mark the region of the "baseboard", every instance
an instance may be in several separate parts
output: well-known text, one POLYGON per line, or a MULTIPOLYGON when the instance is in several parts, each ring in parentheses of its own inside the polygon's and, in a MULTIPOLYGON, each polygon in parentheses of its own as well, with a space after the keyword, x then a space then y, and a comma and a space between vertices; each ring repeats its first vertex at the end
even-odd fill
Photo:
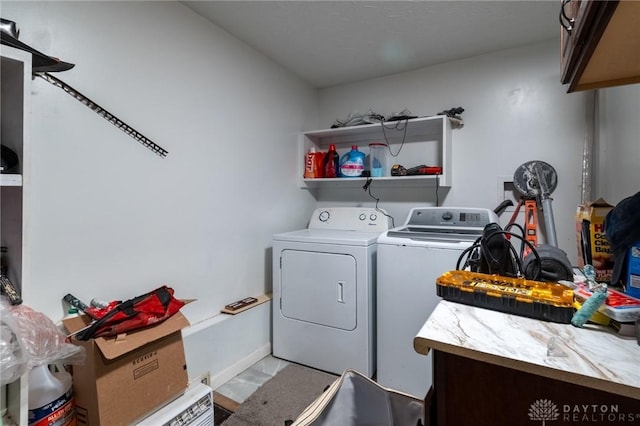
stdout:
POLYGON ((244 370, 271 353, 271 300, 236 315, 219 314, 206 320, 193 325, 183 331, 184 345, 190 381, 200 381, 208 377, 209 386, 215 389, 244 370))
POLYGON ((211 375, 211 387, 215 389, 225 383, 245 370, 271 353, 271 343, 268 342, 248 355, 221 371, 214 375, 211 375))

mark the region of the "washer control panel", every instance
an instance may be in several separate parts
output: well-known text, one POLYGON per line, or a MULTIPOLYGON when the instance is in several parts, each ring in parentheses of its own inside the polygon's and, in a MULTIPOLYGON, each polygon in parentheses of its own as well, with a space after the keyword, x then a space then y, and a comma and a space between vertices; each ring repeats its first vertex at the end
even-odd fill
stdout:
POLYGON ((388 230, 390 225, 390 220, 385 211, 381 209, 361 207, 329 207, 316 209, 312 215, 309 224, 309 229, 318 229, 347 230, 363 232, 383 232, 388 230))
POLYGON ((424 208, 416 208, 412 209, 404 226, 444 227, 445 228, 476 228, 483 229, 486 224, 499 221, 497 216, 492 210, 481 208, 467 208, 445 207, 428 207, 424 208))

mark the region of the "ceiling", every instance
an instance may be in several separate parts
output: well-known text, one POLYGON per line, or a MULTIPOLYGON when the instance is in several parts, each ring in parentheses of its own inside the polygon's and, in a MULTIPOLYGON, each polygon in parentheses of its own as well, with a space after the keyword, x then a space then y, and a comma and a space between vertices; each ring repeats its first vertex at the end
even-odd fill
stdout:
POLYGON ((559 38, 559 0, 522 0, 500 1, 484 0, 468 1, 446 0, 442 1, 182 1, 186 6, 299 76, 315 87, 322 88, 403 72, 512 47, 559 38))

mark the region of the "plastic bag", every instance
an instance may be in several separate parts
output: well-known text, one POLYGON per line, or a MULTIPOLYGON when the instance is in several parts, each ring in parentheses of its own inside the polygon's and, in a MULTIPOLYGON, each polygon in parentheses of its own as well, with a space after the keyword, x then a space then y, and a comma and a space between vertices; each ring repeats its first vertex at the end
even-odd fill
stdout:
POLYGON ((293 423, 292 426, 328 426, 332 425, 351 426, 359 425, 378 426, 415 426, 424 424, 423 420, 424 404, 422 400, 404 393, 384 387, 357 371, 348 369, 321 395, 304 410, 293 423))
POLYGON ((11 305, 6 300, 3 296, 0 302, 0 385, 4 386, 16 380, 27 371, 27 355, 24 349, 20 338, 17 324, 11 312, 7 307, 11 305))
POLYGON ((19 339, 26 358, 27 370, 39 365, 60 363, 65 364, 83 364, 86 356, 84 348, 67 342, 65 334, 61 332, 52 320, 42 313, 36 311, 24 304, 12 306, 5 301, 2 305, 2 312, 12 316, 16 326, 15 333, 19 339))

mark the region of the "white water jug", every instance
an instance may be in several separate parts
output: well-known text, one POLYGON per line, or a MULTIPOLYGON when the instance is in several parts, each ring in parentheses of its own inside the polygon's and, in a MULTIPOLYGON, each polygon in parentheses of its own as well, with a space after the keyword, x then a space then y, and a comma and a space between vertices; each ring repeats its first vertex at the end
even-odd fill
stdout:
POLYGON ((76 426, 76 412, 72 389, 72 376, 61 368, 54 375, 50 370, 47 364, 34 367, 29 373, 29 397, 28 401, 29 417, 29 426, 36 426, 53 425, 60 426, 76 426))

